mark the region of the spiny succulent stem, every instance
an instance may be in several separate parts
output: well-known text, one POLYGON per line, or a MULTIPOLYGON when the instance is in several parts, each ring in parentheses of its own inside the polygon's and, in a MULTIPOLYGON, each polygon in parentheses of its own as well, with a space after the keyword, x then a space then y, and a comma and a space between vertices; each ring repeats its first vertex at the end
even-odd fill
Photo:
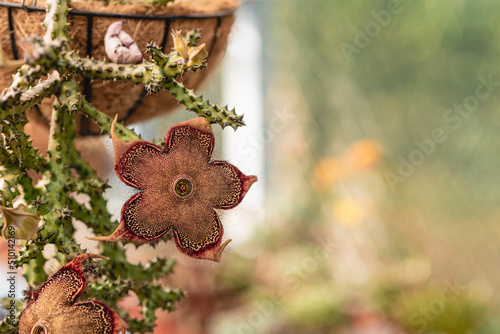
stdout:
MULTIPOLYGON (((197 47, 187 47, 184 41, 183 47, 195 55, 193 59, 183 59, 176 50, 165 56, 155 44, 148 45, 147 52, 151 55, 153 62, 146 62, 136 65, 127 65, 111 63, 88 58, 79 58, 76 53, 61 51, 61 45, 65 45, 64 40, 58 39, 47 42, 35 40, 34 45, 38 48, 36 54, 30 60, 31 66, 54 67, 62 73, 72 75, 83 71, 84 75, 90 79, 117 80, 139 84, 144 84, 149 93, 155 93, 166 88, 182 104, 190 110, 195 112, 200 116, 204 117, 212 123, 217 123, 223 128, 230 125, 235 131, 239 126, 244 126, 243 116, 238 115, 232 110, 212 104, 204 100, 175 80, 177 76, 190 69, 200 68, 201 58, 196 58, 205 53, 203 46, 197 47), (186 65, 186 61, 191 62, 196 65, 186 65)), ((77 109, 77 104, 73 103, 74 108, 77 109)), ((183 39, 176 35, 177 40, 183 39)), ((84 105, 88 110, 88 106, 84 105)))
POLYGON ((28 65, 23 65, 16 73, 13 77, 13 81, 10 87, 15 88, 29 89, 34 85, 34 81, 39 78, 43 75, 41 66, 35 66, 35 67, 28 65))
POLYGON ((78 85, 75 80, 71 80, 66 82, 62 84, 57 98, 60 104, 66 108, 70 113, 74 113, 78 112, 81 108, 82 100, 78 91, 78 85))
POLYGON ((3 119, 12 114, 24 112, 28 109, 41 102, 45 98, 54 94, 57 90, 61 81, 61 79, 58 72, 54 71, 44 80, 40 80, 38 84, 26 90, 23 90, 17 87, 13 86, 10 87, 0 95, 0 118, 3 119))
MULTIPOLYGON (((82 101, 82 107, 81 112, 92 120, 97 123, 103 132, 110 133, 113 120, 105 114, 97 109, 93 106, 81 96, 79 97, 82 101)), ((117 133, 119 133, 121 138, 126 141, 141 140, 142 138, 141 136, 137 135, 134 131, 127 128, 123 125, 117 122, 116 129, 117 133)))
MULTIPOLYGON (((66 151, 66 147, 61 147, 65 141, 64 138, 64 128, 65 114, 60 102, 58 102, 56 98, 51 116, 49 136, 48 144, 48 148, 47 152, 49 157, 49 162, 53 168, 57 166, 61 175, 56 175, 61 177, 64 173, 64 169, 61 165, 62 160, 62 156, 66 151)), ((64 189, 60 189, 61 191, 64 189)))
POLYGON ((147 52, 153 61, 153 62, 161 66, 167 61, 169 57, 162 52, 160 47, 158 47, 155 43, 151 43, 147 45, 146 54, 147 52))
POLYGON ((225 107, 220 107, 207 101, 203 100, 203 98, 196 95, 193 91, 188 89, 178 82, 174 80, 170 80, 164 84, 164 88, 168 90, 175 98, 189 110, 194 112, 200 116, 206 118, 211 123, 217 123, 223 128, 230 125, 235 130, 240 126, 244 126, 243 115, 237 115, 234 109, 230 110, 225 107))
POLYGON ((126 82, 132 82, 136 84, 146 83, 150 80, 151 76, 154 72, 158 72, 154 64, 146 62, 136 65, 126 65, 114 63, 110 63, 106 61, 99 61, 86 57, 88 58, 68 58, 68 69, 77 71, 82 70, 85 74, 85 76, 91 79, 114 80, 118 80, 126 82))
MULTIPOLYGON (((43 23, 46 30, 46 34, 44 36, 44 40, 47 42, 51 40, 58 38, 66 39, 69 46, 70 37, 67 31, 67 15, 69 11, 68 0, 47 0, 47 14, 43 23)), ((68 45, 63 48, 68 48, 68 45)))

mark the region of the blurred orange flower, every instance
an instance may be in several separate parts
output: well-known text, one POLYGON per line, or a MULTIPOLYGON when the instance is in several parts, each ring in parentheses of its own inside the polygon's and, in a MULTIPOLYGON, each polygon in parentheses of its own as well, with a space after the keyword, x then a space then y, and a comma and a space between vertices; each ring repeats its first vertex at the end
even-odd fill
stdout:
POLYGON ((337 222, 345 226, 354 226, 359 224, 362 220, 364 216, 364 208, 362 204, 354 199, 345 198, 341 198, 333 203, 332 209, 332 213, 335 218, 337 222))
POLYGON ((332 187, 336 182, 342 178, 343 171, 342 162, 335 158, 324 158, 318 162, 313 172, 312 179, 312 184, 313 188, 317 191, 325 191, 332 187))
POLYGON ((346 154, 345 158, 348 163, 350 168, 353 168, 357 170, 367 169, 375 166, 382 160, 383 154, 383 146, 378 140, 374 139, 365 139, 356 142, 350 145, 346 154))
POLYGON ((327 157, 319 160, 312 174, 312 185, 315 190, 321 192, 328 190, 336 183, 343 178, 350 176, 355 171, 365 170, 375 166, 383 159, 383 146, 378 140, 372 139, 365 139, 353 143, 348 147, 347 151, 341 158, 327 157))

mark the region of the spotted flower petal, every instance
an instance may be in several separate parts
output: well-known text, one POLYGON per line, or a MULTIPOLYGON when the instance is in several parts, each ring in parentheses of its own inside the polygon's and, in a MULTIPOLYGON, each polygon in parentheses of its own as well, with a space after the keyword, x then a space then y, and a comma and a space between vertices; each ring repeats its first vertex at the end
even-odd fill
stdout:
POLYGON ((206 172, 206 177, 201 180, 205 184, 200 188, 206 192, 203 195, 209 202, 213 204, 215 208, 222 209, 229 209, 238 205, 250 188, 252 184, 256 181, 256 177, 252 175, 248 176, 244 175, 237 167, 224 161, 212 161, 207 167, 206 172), (219 189, 215 192, 210 190, 213 189, 219 189))
POLYGON ((230 240, 222 244, 223 228, 215 209, 230 209, 239 204, 257 177, 244 175, 238 168, 225 161, 209 161, 214 147, 214 135, 207 120, 201 117, 177 124, 170 129, 167 135, 165 149, 146 141, 136 141, 125 143, 118 138, 114 130, 116 119, 111 133, 115 152, 114 156, 115 170, 120 179, 127 184, 142 191, 129 199, 122 207, 120 225, 110 236, 91 238, 95 240, 109 241, 128 240, 143 242, 156 240, 164 236, 167 232, 172 231, 176 245, 181 252, 191 257, 215 261, 219 261, 222 252, 230 240))
POLYGON ((35 333, 54 334, 58 333, 73 334, 112 334, 125 333, 127 326, 117 313, 102 303, 94 300, 75 303, 76 299, 82 294, 86 286, 86 282, 82 267, 82 262, 89 258, 106 258, 95 254, 83 254, 78 256, 59 270, 35 291, 29 294, 27 305, 21 315, 19 323, 19 334, 30 334, 35 333))

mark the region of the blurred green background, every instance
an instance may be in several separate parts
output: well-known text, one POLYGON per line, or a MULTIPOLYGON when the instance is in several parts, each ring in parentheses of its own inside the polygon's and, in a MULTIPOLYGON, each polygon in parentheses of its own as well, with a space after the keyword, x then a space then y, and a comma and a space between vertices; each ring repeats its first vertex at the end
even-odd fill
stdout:
MULTIPOLYGON (((187 296, 173 313, 160 312, 156 333, 195 334, 500 334, 500 139, 500 1, 431 0, 247 0, 238 11, 225 62, 203 92, 212 100, 245 113, 247 127, 238 129, 237 134, 214 127, 217 139, 216 158, 227 159, 247 174, 256 174, 259 178, 239 207, 222 214, 226 238, 233 238, 219 265, 199 263, 179 254, 177 271, 160 283, 187 291, 187 296)), ((145 139, 164 136, 170 125, 194 115, 181 112, 140 124, 145 139)), ((129 252, 142 259, 176 252, 171 241, 154 249, 147 244, 129 252)), ((134 316, 141 317, 139 305, 134 316)))
POLYGON ((499 139, 500 53, 499 1, 338 1, 312 0, 251 2, 244 5, 257 13, 264 44, 266 115, 269 122, 277 109, 295 116, 266 146, 267 168, 267 221, 258 230, 250 243, 256 255, 227 263, 221 277, 229 289, 240 289, 239 306, 230 310, 222 317, 213 333, 500 333, 498 292, 500 273, 499 255, 500 143, 499 139))
MULTIPOLYGON (((239 14, 250 15, 256 20, 262 44, 262 89, 265 114, 265 170, 259 171, 265 190, 265 221, 259 223, 248 241, 225 258, 221 265, 213 270, 216 282, 211 288, 188 292, 194 300, 201 297, 211 306, 200 311, 198 329, 182 333, 248 334, 391 333, 500 333, 499 305, 500 257, 499 235, 500 169, 499 111, 500 83, 500 1, 401 1, 289 0, 285 1, 250 1, 243 4, 239 14)), ((193 302, 189 307, 191 317, 200 308, 193 302)))

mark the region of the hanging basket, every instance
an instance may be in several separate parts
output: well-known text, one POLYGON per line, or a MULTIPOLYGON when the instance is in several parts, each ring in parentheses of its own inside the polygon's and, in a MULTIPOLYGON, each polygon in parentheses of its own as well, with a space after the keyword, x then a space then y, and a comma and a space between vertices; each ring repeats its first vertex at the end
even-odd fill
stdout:
MULTIPOLYGON (((107 5, 103 2, 95 1, 73 1, 69 4, 71 9, 68 18, 68 31, 71 37, 71 48, 79 52, 80 56, 90 56, 96 59, 107 59, 104 48, 104 37, 110 24, 121 19, 127 20, 126 30, 133 38, 144 53, 147 43, 153 42, 162 47, 165 53, 170 52, 173 43, 170 34, 171 30, 183 30, 201 29, 202 37, 198 43, 205 43, 209 55, 207 59, 207 68, 200 71, 186 73, 180 80, 187 88, 197 89, 213 71, 221 60, 227 46, 228 36, 234 20, 234 12, 238 6, 238 0, 176 0, 167 5, 158 7, 136 4, 119 5, 115 4, 107 5)), ((147 119, 170 111, 178 105, 177 101, 166 91, 148 96, 143 86, 129 83, 96 80, 91 83, 88 79, 82 79, 81 89, 87 100, 110 117, 118 114, 121 121, 128 124, 147 119)), ((42 25, 45 15, 45 0, 12 0, 8 2, 0 1, 0 44, 8 57, 12 59, 18 59, 24 57, 21 43, 26 37, 35 35, 42 36, 44 32, 42 25)), ((52 101, 47 99, 39 105, 29 111, 28 115, 31 121, 48 125, 52 108, 52 101)), ((98 128, 87 119, 82 116, 78 121, 78 130, 81 135, 99 134, 98 128)), ((4 71, 0 73, 0 91, 11 85, 13 72, 4 71)))

